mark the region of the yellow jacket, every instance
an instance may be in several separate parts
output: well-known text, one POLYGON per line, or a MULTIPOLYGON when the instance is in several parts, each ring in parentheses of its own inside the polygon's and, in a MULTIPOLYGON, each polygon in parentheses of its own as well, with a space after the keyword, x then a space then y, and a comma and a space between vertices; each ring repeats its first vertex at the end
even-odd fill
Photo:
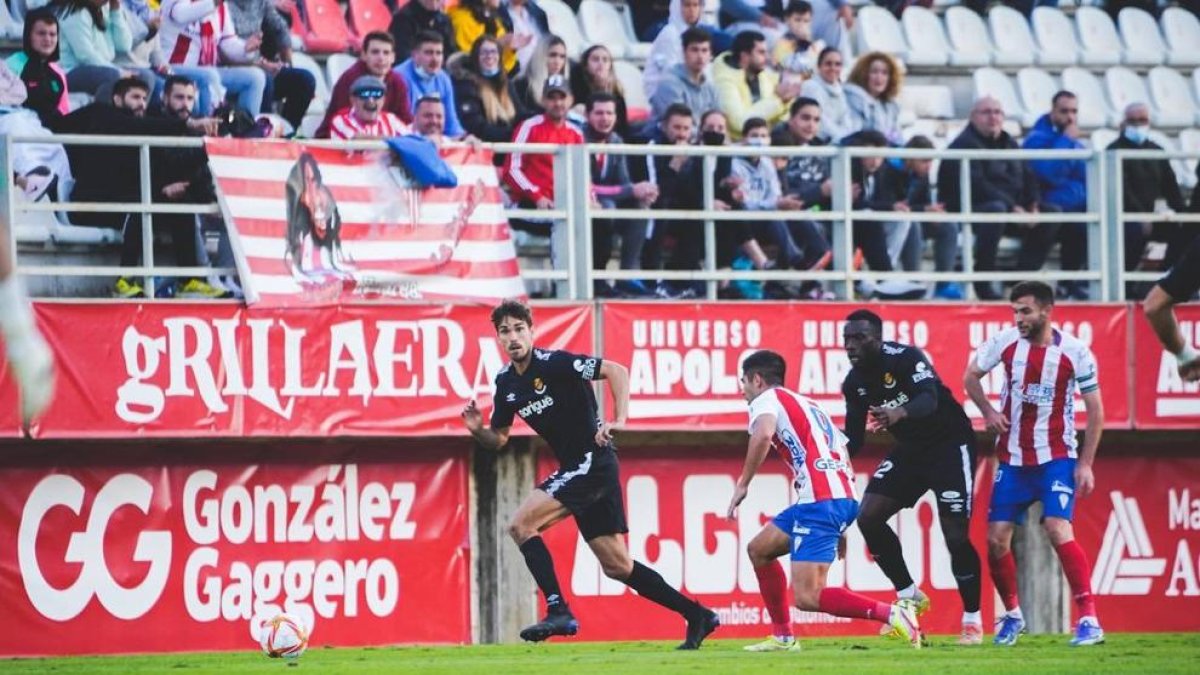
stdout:
POLYGON ((787 118, 789 101, 784 101, 776 95, 775 90, 781 80, 778 73, 768 68, 759 74, 760 99, 754 102, 744 71, 729 64, 727 58, 732 54, 719 56, 713 63, 713 79, 721 111, 727 116, 729 135, 733 140, 740 139, 743 124, 750 118, 761 117, 772 125, 787 118))
MULTIPOLYGON (((458 49, 468 54, 477 40, 486 33, 486 26, 477 20, 469 8, 459 6, 451 9, 447 12, 453 26, 455 39, 458 49)), ((517 57, 515 51, 505 48, 502 53, 501 66, 505 72, 512 72, 517 63, 517 57)), ((507 33, 498 16, 495 20, 496 30, 494 37, 501 38, 507 33)))

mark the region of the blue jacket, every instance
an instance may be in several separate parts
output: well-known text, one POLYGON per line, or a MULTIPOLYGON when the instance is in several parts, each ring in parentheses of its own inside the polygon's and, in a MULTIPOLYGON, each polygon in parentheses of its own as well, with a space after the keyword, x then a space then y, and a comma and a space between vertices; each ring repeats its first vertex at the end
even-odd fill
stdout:
POLYGON ((454 138, 459 138, 466 134, 458 118, 452 80, 443 68, 430 77, 418 72, 411 58, 396 66, 392 69, 403 78, 408 88, 409 107, 415 114, 418 100, 426 95, 435 94, 442 99, 445 111, 445 135, 454 138))
MULTIPOLYGON (((1045 202, 1057 205, 1067 212, 1085 212, 1087 207, 1086 176, 1086 163, 1082 160, 1037 160, 1030 163, 1041 188, 1042 198, 1045 202)), ((1040 117, 1022 144, 1023 149, 1081 149, 1085 147, 1079 140, 1070 138, 1055 128, 1047 114, 1040 117)))

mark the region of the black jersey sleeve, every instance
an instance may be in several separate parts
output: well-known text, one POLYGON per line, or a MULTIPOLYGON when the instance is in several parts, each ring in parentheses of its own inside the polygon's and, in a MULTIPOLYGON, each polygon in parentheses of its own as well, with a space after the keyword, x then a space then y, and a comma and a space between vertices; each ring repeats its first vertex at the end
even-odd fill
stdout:
POLYGON ((555 351, 550 353, 549 357, 546 361, 546 372, 551 376, 556 378, 573 379, 588 381, 599 379, 601 367, 603 360, 598 357, 587 355, 575 354, 564 351, 555 351))
POLYGON ((925 354, 918 347, 907 347, 897 358, 898 366, 896 376, 912 394, 908 403, 904 405, 908 418, 917 419, 930 416, 937 410, 939 381, 935 371, 925 354))
POLYGON ((505 386, 503 373, 496 378, 496 391, 493 403, 490 425, 491 429, 504 429, 512 426, 515 413, 515 406, 508 400, 511 389, 505 386))
POLYGON ((1177 303, 1188 302, 1200 289, 1200 236, 1197 236, 1185 252, 1167 274, 1157 284, 1177 303))
POLYGON ((844 430, 848 440, 847 446, 851 453, 855 453, 862 447, 864 443, 867 408, 865 389, 855 382, 853 375, 848 375, 843 384, 842 389, 846 404, 844 430))

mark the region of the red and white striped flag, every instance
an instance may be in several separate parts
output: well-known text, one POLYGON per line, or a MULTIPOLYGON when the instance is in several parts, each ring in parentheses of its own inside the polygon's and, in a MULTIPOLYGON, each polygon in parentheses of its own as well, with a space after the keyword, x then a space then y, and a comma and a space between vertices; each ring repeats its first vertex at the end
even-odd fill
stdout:
POLYGON ((525 295, 491 151, 462 146, 444 148, 440 153, 457 175, 459 187, 415 189, 388 152, 351 152, 290 142, 259 140, 208 139, 206 148, 248 303, 275 306, 323 305, 363 299, 486 302, 525 295))

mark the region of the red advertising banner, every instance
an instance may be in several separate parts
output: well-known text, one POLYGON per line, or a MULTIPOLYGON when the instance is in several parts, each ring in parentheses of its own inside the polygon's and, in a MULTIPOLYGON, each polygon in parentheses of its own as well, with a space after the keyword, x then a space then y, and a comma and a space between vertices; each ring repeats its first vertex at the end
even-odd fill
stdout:
MULTIPOLYGON (((787 386, 820 402, 839 422, 845 408, 840 386, 851 367, 842 346, 841 332, 845 316, 863 305, 830 303, 651 303, 607 302, 602 305, 604 357, 628 365, 631 376, 630 428, 645 430, 742 430, 747 426, 746 407, 739 388, 739 362, 745 354, 762 348, 780 352, 788 362, 787 386)), ((908 303, 869 304, 884 320, 884 339, 915 345, 925 350, 944 382, 960 400, 966 399, 960 380, 976 347, 993 334, 1011 325, 1012 311, 1003 305, 959 305, 908 303)), ((1053 310, 1057 325, 1091 345, 1098 362, 1107 427, 1131 427, 1128 352, 1128 307, 1124 305, 1064 305, 1053 310)), ((1004 371, 998 368, 984 382, 984 388, 998 405, 1004 371)), ((968 401, 967 412, 982 426, 977 409, 968 401)), ((1081 425, 1085 417, 1081 402, 1077 407, 1081 425)))
MULTIPOLYGON (((18 391, 9 366, 6 359, 0 359, 0 438, 16 438, 23 435, 20 413, 20 401, 18 391)), ((0 350, 3 350, 3 342, 0 340, 0 350)))
POLYGON ((1171 454, 1160 454, 1143 445, 1137 456, 1100 456, 1095 466, 1097 492, 1076 502, 1076 536, 1093 561, 1092 584, 1102 625, 1109 631, 1200 631, 1200 614, 1195 610, 1200 600, 1200 459, 1194 455, 1194 446, 1171 454))
MULTIPOLYGON (((465 435, 458 413, 472 397, 489 409, 495 376, 508 360, 497 343, 487 307, 460 305, 356 305, 300 310, 247 308, 223 304, 151 303, 143 304, 39 304, 40 322, 59 359, 58 393, 49 411, 38 422, 33 433, 40 437, 426 435, 465 435)), ((548 305, 535 307, 537 343, 546 348, 592 352, 592 305, 548 305)))
MULTIPOLYGON (((1163 349, 1149 323, 1141 311, 1134 311, 1134 326, 1135 416, 1139 428, 1173 428, 1200 429, 1200 382, 1186 383, 1178 376, 1176 357, 1163 349)), ((1175 308, 1181 331, 1188 343, 1200 348, 1200 305, 1180 305, 1175 308)))
MULTIPOLYGON (((726 511, 744 460, 744 445, 697 448, 624 448, 621 454, 621 478, 625 491, 631 556, 657 570, 673 586, 716 611, 723 621, 718 637, 733 638, 762 637, 770 633, 770 624, 745 547, 766 522, 792 503, 791 478, 782 462, 771 456, 753 483, 735 521, 726 519, 726 511)), ((580 639, 613 640, 682 638, 682 624, 676 616, 637 596, 623 584, 605 577, 594 555, 580 537, 571 518, 544 534, 556 562, 560 582, 581 625, 580 639)), ((931 597, 933 610, 922 623, 930 633, 953 634, 961 629, 961 603, 939 525, 932 493, 927 493, 914 509, 904 510, 894 520, 913 579, 931 597)), ((829 583, 888 601, 895 599, 895 591, 871 557, 856 526, 848 530, 847 556, 830 567, 829 583)), ((876 634, 879 624, 863 620, 851 620, 793 609, 792 617, 798 636, 876 634)), ((986 518, 982 517, 991 491, 991 466, 982 461, 975 474, 976 516, 972 519, 971 538, 983 552, 986 540, 986 518)), ((868 455, 854 458, 860 493, 882 456, 868 455)), ((543 454, 539 473, 544 476, 556 468, 552 457, 543 454)), ((989 589, 983 595, 983 615, 991 617, 993 596, 989 589)), ((786 556, 782 559, 790 577, 790 564, 786 556)))
POLYGON ((312 645, 363 645, 422 642, 465 642, 471 639, 466 457, 439 450, 406 452, 401 460, 391 449, 354 442, 337 444, 217 445, 211 441, 202 445, 144 448, 132 455, 121 448, 88 446, 47 453, 44 446, 7 454, 0 470, 0 537, 11 544, 0 549, 0 591, 5 599, 5 630, 0 633, 0 656, 18 655, 257 649, 257 622, 282 610, 294 614, 312 629, 312 645), (97 465, 95 457, 119 459, 97 465))

